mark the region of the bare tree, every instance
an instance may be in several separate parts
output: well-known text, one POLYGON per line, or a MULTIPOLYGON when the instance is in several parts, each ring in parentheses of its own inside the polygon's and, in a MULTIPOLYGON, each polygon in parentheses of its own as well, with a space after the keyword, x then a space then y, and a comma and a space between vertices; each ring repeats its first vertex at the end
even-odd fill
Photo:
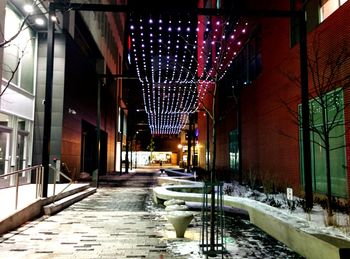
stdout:
MULTIPOLYGON (((316 34, 309 50, 308 57, 308 69, 312 84, 312 89, 309 94, 310 104, 310 119, 309 130, 316 137, 311 140, 313 144, 324 150, 325 156, 325 161, 313 161, 316 163, 325 163, 325 172, 327 184, 327 202, 328 224, 332 224, 331 220, 333 215, 332 204, 332 196, 331 165, 333 161, 331 161, 331 152, 337 149, 345 147, 344 144, 336 145, 331 143, 343 138, 349 129, 348 124, 344 115, 344 111, 350 106, 350 101, 343 97, 343 93, 346 93, 350 85, 350 73, 349 69, 350 61, 350 50, 347 42, 343 41, 337 45, 337 49, 330 50, 321 48, 319 39, 316 34)), ((298 110, 292 109, 285 101, 284 103, 292 117, 295 124, 301 125, 302 117, 298 110)), ((292 73, 285 74, 293 84, 300 86, 300 78, 292 73)))

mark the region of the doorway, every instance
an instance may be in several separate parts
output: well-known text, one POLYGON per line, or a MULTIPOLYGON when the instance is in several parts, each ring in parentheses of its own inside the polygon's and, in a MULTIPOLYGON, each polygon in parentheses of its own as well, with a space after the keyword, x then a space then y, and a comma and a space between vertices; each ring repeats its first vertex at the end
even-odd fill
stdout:
MULTIPOLYGON (((97 150, 98 152, 97 141, 97 128, 89 122, 82 120, 81 151, 81 171, 89 173, 91 175, 94 170, 97 169, 98 165, 97 150)), ((108 133, 100 129, 100 175, 106 173, 107 167, 107 139, 108 133)))

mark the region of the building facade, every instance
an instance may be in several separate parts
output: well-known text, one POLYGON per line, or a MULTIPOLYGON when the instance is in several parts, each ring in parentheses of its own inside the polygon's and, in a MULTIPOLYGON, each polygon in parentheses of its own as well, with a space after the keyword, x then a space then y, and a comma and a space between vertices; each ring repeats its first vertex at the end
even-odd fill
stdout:
MULTIPOLYGON (((126 119, 127 113, 123 111, 122 80, 112 76, 122 74, 125 17, 124 13, 114 13, 70 11, 68 7, 56 13, 54 55, 51 135, 50 150, 50 164, 59 161, 63 163, 73 179, 78 179, 80 172, 92 173, 97 168, 99 156, 101 173, 121 170, 121 150, 126 141, 126 119), (100 127, 100 148, 97 144, 97 127, 100 127), (100 86, 100 95, 97 93, 100 86)), ((0 10, 2 19, 1 23, 5 41, 17 32, 18 36, 10 44, 10 48, 1 47, 2 92, 4 91, 0 98, 1 134, 0 166, 1 174, 9 172, 10 168, 19 169, 32 165, 40 164, 42 159, 46 73, 48 7, 45 2, 34 0, 28 4, 35 10, 28 11, 24 5, 27 1, 8 1, 1 2, 0 10), (34 16, 42 18, 42 25, 35 24, 34 16), (20 27, 23 22, 25 27, 20 27)), ((125 1, 101 1, 105 4, 125 4, 125 1)))
MULTIPOLYGON (((253 18, 248 17, 250 37, 233 62, 230 72, 218 88, 218 98, 217 147, 217 173, 223 172, 227 178, 239 178, 240 169, 245 182, 253 182, 268 183, 278 188, 292 187, 295 192, 302 195, 304 181, 303 169, 302 128, 300 122, 301 111, 300 62, 298 23, 295 18, 271 18, 267 17, 253 18)), ((324 140, 328 139, 329 146, 332 195, 347 200, 349 196, 349 136, 348 91, 350 71, 349 61, 350 31, 349 21, 350 1, 309 1, 306 7, 308 34, 307 39, 308 53, 309 103, 310 111, 311 159, 313 192, 324 195, 327 191, 326 159, 327 155, 324 140)), ((289 10, 294 7, 299 9, 298 1, 270 1, 254 8, 289 10)), ((198 116, 199 140, 205 146, 207 122, 205 115, 202 111, 198 116)), ((200 152, 200 160, 205 161, 206 152, 200 152)))

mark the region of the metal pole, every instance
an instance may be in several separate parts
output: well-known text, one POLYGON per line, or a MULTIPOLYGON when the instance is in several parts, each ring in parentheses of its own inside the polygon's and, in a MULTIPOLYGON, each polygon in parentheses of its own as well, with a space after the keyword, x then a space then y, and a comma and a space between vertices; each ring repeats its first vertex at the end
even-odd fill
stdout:
POLYGON ((206 149, 207 157, 206 155, 207 170, 208 174, 210 171, 210 139, 209 124, 210 120, 208 112, 206 112, 206 149))
POLYGON ((120 159, 120 174, 124 173, 123 172, 122 158, 123 148, 123 139, 124 129, 123 131, 124 127, 124 112, 121 108, 120 112, 120 116, 119 117, 121 121, 120 122, 121 127, 120 132, 121 132, 120 135, 120 155, 119 153, 120 159))
POLYGON ((188 147, 187 148, 187 173, 191 172, 190 171, 191 165, 191 150, 192 140, 191 142, 192 134, 192 117, 190 113, 189 115, 189 126, 188 133, 187 138, 188 136, 187 143, 188 147))
POLYGON ((310 117, 309 108, 309 102, 308 79, 307 54, 307 31, 306 16, 306 12, 299 15, 300 27, 300 64, 301 86, 302 112, 302 117, 303 151, 304 178, 304 180, 306 208, 312 209, 313 205, 312 180, 311 163, 310 131, 309 124, 309 115, 310 117))
POLYGON ((243 178, 242 159, 242 130, 241 109, 241 105, 240 98, 238 95, 237 100, 237 125, 238 133, 237 131, 238 150, 238 175, 239 183, 242 184, 243 182, 243 178))
POLYGON ((133 144, 134 136, 131 140, 130 147, 130 168, 132 171, 133 167, 133 144))
POLYGON ((50 143, 51 135, 51 124, 52 102, 52 94, 53 76, 54 54, 54 23, 50 17, 54 15, 54 13, 51 9, 51 4, 50 6, 49 17, 48 22, 47 45, 47 65, 46 78, 44 115, 43 143, 42 154, 42 163, 44 168, 42 196, 47 197, 48 190, 49 170, 50 143))
POLYGON ((96 181, 96 186, 98 189, 99 183, 100 163, 100 147, 101 143, 100 138, 100 130, 101 112, 101 84, 100 80, 98 80, 97 87, 97 110, 96 129, 96 135, 97 155, 96 153, 97 158, 97 162, 96 181))
POLYGON ((36 187, 36 194, 35 198, 38 198, 39 190, 39 170, 41 167, 37 168, 35 170, 36 177, 35 175, 36 181, 35 179, 36 187))
POLYGON ((15 210, 17 210, 18 204, 18 197, 19 181, 19 175, 20 174, 16 173, 16 186, 15 201, 15 210))

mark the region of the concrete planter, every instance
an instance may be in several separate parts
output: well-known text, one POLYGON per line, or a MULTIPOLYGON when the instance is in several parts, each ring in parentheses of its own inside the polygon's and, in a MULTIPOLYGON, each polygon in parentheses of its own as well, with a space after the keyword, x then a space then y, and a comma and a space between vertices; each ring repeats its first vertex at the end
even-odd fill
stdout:
POLYGON ((192 220, 194 216, 193 215, 191 212, 187 211, 171 211, 167 216, 167 218, 174 228, 176 233, 176 237, 179 238, 183 238, 184 236, 184 234, 189 224, 192 220))

